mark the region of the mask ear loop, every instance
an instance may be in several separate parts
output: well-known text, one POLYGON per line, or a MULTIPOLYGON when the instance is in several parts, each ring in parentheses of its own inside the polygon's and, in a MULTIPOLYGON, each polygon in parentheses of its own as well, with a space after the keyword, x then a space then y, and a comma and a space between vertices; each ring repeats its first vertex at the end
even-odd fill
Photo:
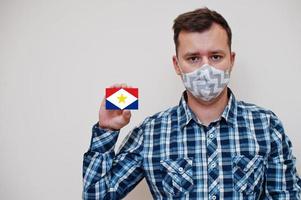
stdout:
POLYGON ((176 58, 177 65, 181 73, 182 78, 184 74, 179 64, 178 58, 176 58))
MULTIPOLYGON (((182 78, 185 74, 189 74, 192 73, 197 70, 196 68, 194 71, 190 72, 188 72, 184 73, 181 68, 179 64, 178 58, 176 58, 177 64, 178 67, 181 73, 182 78)), ((200 69, 202 67, 201 65, 200 69)))
POLYGON ((233 68, 233 63, 230 68, 225 71, 230 75, 231 75, 233 68))

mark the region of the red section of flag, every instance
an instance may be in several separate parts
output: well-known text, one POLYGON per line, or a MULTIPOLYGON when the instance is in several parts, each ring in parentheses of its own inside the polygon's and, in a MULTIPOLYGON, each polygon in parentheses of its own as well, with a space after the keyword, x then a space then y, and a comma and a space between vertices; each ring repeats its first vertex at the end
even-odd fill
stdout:
POLYGON ((121 89, 123 89, 131 94, 137 98, 138 98, 138 88, 122 88, 118 87, 120 88, 106 88, 106 96, 105 94, 106 98, 107 98, 113 94, 121 89))
POLYGON ((122 88, 125 90, 137 98, 138 98, 138 88, 122 88))
POLYGON ((105 91, 106 97, 107 98, 122 88, 106 88, 106 93, 105 91))

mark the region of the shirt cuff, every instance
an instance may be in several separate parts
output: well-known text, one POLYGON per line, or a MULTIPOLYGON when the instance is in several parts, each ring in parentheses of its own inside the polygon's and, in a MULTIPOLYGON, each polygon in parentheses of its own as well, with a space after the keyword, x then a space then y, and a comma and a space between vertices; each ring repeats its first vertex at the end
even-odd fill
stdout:
POLYGON ((116 131, 113 130, 100 128, 98 122, 92 126, 92 136, 90 144, 90 150, 95 151, 102 153, 108 152, 109 151, 114 150, 115 145, 117 141, 120 130, 116 131))

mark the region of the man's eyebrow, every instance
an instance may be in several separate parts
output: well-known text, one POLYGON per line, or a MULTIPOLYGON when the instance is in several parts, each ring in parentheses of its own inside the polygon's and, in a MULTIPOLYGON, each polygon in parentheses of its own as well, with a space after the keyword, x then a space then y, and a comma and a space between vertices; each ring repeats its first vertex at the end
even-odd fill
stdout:
POLYGON ((192 56, 196 56, 200 55, 199 52, 188 52, 184 54, 184 57, 192 56))
MULTIPOLYGON (((213 50, 208 53, 210 54, 225 54, 225 51, 221 49, 215 49, 217 50, 213 50)), ((184 57, 193 56, 199 56, 200 54, 200 53, 196 51, 197 52, 188 52, 184 54, 184 57)))
POLYGON ((209 52, 212 54, 216 54, 220 53, 225 54, 225 51, 220 49, 215 50, 209 52))

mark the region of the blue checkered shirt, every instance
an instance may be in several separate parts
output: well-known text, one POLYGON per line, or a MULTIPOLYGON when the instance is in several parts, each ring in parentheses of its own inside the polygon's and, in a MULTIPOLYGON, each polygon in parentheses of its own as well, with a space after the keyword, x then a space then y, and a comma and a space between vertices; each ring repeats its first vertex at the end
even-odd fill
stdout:
POLYGON ((111 200, 124 198, 144 177, 154 199, 225 199, 229 200, 278 199, 284 200, 293 199, 300 199, 300 193, 301 181, 297 174, 295 163, 295 158, 292 154, 292 145, 285 133, 281 122, 273 112, 259 107, 255 105, 236 100, 232 92, 228 88, 229 100, 227 106, 219 119, 205 126, 200 122, 187 104, 187 96, 185 91, 178 105, 147 118, 139 125, 135 127, 125 139, 115 155, 114 148, 118 137, 119 131, 111 131, 99 128, 97 122, 92 129, 92 137, 89 149, 84 155, 83 168, 83 199, 87 200, 106 199, 111 200))

